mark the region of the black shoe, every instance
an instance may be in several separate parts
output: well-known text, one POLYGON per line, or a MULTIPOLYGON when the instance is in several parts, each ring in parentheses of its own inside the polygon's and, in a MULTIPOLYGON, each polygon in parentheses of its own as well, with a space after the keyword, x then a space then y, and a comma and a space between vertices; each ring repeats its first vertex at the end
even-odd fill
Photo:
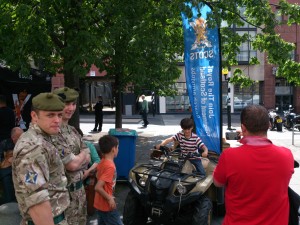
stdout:
POLYGON ((97 129, 92 129, 94 130, 90 130, 93 132, 97 132, 97 129))
POLYGON ((98 128, 98 132, 101 132, 103 130, 99 129, 98 128))

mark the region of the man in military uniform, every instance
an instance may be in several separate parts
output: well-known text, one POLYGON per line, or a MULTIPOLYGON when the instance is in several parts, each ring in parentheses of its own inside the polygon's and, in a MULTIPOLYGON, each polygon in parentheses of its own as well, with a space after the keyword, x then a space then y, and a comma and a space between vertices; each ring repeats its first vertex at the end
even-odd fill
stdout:
POLYGON ((76 129, 72 126, 68 125, 69 121, 73 115, 76 109, 76 105, 79 94, 76 90, 66 87, 57 89, 53 92, 66 99, 65 100, 65 106, 63 112, 63 120, 60 133, 58 137, 57 141, 55 145, 60 149, 60 154, 65 166, 68 180, 68 188, 70 195, 71 201, 70 205, 66 211, 66 217, 69 224, 80 225, 86 225, 87 215, 87 204, 85 191, 83 183, 83 178, 84 170, 87 169, 87 166, 90 161, 90 153, 88 148, 83 141, 82 137, 76 129), (64 148, 61 144, 66 142, 68 147, 64 148))
POLYGON ((64 213, 70 203, 67 187, 67 179, 62 161, 56 148, 51 142, 51 137, 58 134, 62 120, 62 116, 64 107, 64 103, 60 97, 52 93, 41 93, 32 99, 32 110, 31 115, 32 121, 28 130, 20 137, 15 146, 13 153, 13 162, 12 166, 14 187, 16 196, 22 216, 22 225, 52 225, 57 224, 64 225, 68 225, 64 213))

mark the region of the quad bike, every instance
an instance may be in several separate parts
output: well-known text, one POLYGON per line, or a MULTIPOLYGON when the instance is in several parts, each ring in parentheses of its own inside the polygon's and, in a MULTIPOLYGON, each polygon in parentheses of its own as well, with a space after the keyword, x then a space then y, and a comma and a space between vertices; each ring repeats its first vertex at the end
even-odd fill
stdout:
MULTIPOLYGON (((291 130, 295 127, 293 126, 296 125, 300 124, 300 116, 298 115, 295 114, 297 113, 292 112, 294 108, 292 108, 292 105, 289 105, 289 109, 285 111, 283 111, 284 113, 284 121, 283 125, 289 130, 291 130)), ((297 127, 300 132, 300 126, 297 126, 297 127)))
POLYGON ((218 160, 218 155, 213 152, 208 153, 210 159, 202 158, 202 164, 206 171, 206 176, 200 175, 192 164, 188 159, 196 155, 182 156, 179 152, 169 153, 168 148, 163 146, 158 150, 153 150, 151 157, 150 163, 138 165, 131 169, 129 176, 130 191, 126 199, 124 207, 123 218, 124 225, 141 225, 146 224, 150 220, 152 224, 176 224, 207 225, 211 224, 212 209, 213 203, 224 205, 223 195, 219 193, 224 190, 214 186, 212 174, 218 160))
POLYGON ((275 111, 274 109, 270 109, 268 115, 269 113, 270 125, 270 130, 272 130, 276 129, 278 131, 282 131, 283 121, 279 114, 277 113, 278 109, 278 107, 276 107, 275 111))

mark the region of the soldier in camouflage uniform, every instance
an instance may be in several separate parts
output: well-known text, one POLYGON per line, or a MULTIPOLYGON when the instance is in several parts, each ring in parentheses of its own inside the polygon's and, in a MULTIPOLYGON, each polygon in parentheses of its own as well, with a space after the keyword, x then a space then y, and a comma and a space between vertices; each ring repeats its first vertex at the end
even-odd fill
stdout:
POLYGON ((32 106, 33 108, 31 113, 32 121, 27 132, 21 136, 15 146, 13 153, 13 162, 12 167, 14 187, 16 196, 22 216, 22 225, 52 225, 57 224, 64 225, 68 225, 64 213, 70 203, 69 194, 67 188, 67 179, 62 161, 56 148, 51 142, 51 137, 58 134, 62 120, 62 116, 64 107, 64 103, 60 97, 52 93, 41 93, 32 99, 32 106))
POLYGON ((66 215, 68 223, 74 225, 86 225, 87 217, 87 204, 85 191, 83 183, 83 176, 84 172, 87 168, 87 166, 90 161, 90 153, 88 148, 83 141, 81 136, 77 130, 72 126, 68 125, 68 121, 70 120, 76 109, 76 104, 78 96, 79 95, 77 91, 70 88, 65 87, 54 90, 54 93, 65 98, 65 107, 63 111, 63 122, 61 127, 61 131, 59 135, 57 140, 56 145, 61 152, 61 157, 64 163, 68 180, 68 187, 70 195, 71 201, 69 208, 66 211, 66 215), (62 143, 67 143, 67 147, 61 146, 62 143))

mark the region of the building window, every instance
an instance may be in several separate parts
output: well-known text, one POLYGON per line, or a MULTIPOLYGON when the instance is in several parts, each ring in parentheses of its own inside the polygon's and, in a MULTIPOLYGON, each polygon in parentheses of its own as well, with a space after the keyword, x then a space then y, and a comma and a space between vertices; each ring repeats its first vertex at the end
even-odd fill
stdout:
POLYGON ((237 55, 237 60, 240 65, 248 65, 252 57, 257 57, 257 51, 253 49, 252 43, 251 41, 251 37, 253 37, 256 35, 256 31, 246 30, 240 30, 235 32, 237 33, 241 36, 245 34, 248 34, 249 36, 249 40, 246 42, 242 43, 242 44, 240 47, 240 51, 237 55))
POLYGON ((172 87, 177 90, 178 95, 173 97, 169 96, 166 97, 166 112, 168 113, 172 113, 176 112, 181 113, 185 113, 189 111, 190 101, 189 102, 189 97, 187 92, 186 83, 184 82, 178 82, 172 87))
POLYGON ((279 24, 282 23, 283 19, 283 17, 280 12, 278 7, 277 9, 276 7, 274 14, 275 12, 275 17, 277 21, 279 24))
POLYGON ((239 65, 249 65, 250 59, 253 57, 257 57, 257 51, 253 49, 252 42, 251 40, 256 36, 257 28, 251 25, 252 24, 246 23, 247 19, 245 15, 245 8, 239 8, 240 12, 240 14, 243 18, 242 22, 245 24, 241 25, 234 25, 232 26, 233 32, 237 33, 240 37, 246 34, 248 35, 248 39, 246 42, 242 43, 240 47, 240 51, 237 55, 237 60, 239 65))
POLYGON ((235 111, 240 111, 240 110, 248 105, 256 105, 261 104, 260 94, 259 89, 259 83, 254 83, 251 87, 247 87, 241 88, 240 86, 236 85, 234 87, 234 106, 233 106, 235 111))
MULTIPOLYGON (((295 58, 296 52, 295 48, 294 51, 293 49, 290 53, 290 59, 295 61, 296 56, 295 58)), ((296 44, 295 43, 295 45, 296 45, 296 44)))

